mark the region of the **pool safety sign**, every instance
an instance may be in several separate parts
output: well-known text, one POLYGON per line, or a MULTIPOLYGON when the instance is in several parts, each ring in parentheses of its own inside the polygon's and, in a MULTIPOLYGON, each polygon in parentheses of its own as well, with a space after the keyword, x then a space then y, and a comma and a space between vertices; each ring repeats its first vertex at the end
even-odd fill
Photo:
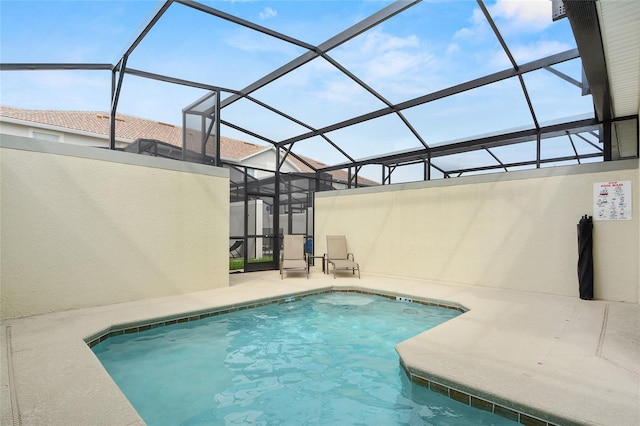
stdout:
POLYGON ((608 181, 610 182, 595 183, 593 187, 593 198, 594 202, 593 211, 593 219, 602 221, 605 220, 631 220, 632 216, 631 181, 608 181))

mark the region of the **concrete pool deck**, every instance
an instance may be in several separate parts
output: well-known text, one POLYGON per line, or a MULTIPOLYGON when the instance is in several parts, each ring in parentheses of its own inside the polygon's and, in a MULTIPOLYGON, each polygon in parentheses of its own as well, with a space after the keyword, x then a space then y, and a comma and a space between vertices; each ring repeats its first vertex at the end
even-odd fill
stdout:
POLYGON ((547 413, 559 424, 622 425, 640 425, 640 305, 599 301, 585 301, 575 298, 366 274, 360 280, 350 275, 324 276, 317 266, 308 279, 293 274, 281 281, 278 271, 230 275, 231 287, 195 293, 3 321, 1 340, 1 425, 140 425, 144 423, 93 354, 85 340, 114 325, 141 324, 153 319, 164 318, 308 291, 350 288, 427 300, 440 300, 464 305, 470 311, 398 345, 406 368, 417 375, 455 389, 537 415, 547 413))

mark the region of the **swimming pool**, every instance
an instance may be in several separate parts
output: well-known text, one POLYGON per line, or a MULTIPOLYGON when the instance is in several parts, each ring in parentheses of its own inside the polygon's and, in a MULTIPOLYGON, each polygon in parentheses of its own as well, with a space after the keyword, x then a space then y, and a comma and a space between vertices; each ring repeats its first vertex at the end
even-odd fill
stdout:
POLYGON ((156 328, 133 334, 112 337, 93 347, 95 354, 148 425, 251 424, 440 424, 455 425, 478 424, 514 424, 508 420, 462 404, 412 384, 400 367, 394 347, 397 343, 459 315, 460 311, 400 302, 377 296, 347 293, 330 293, 308 297, 291 303, 263 306, 190 322, 156 328))

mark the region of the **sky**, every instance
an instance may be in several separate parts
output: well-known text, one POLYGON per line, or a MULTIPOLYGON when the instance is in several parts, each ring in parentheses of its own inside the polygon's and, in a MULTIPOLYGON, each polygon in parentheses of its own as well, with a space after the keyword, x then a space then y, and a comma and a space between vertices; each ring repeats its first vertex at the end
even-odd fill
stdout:
MULTIPOLYGON (((326 53, 390 102, 401 102, 512 67, 508 59, 475 0, 424 1, 326 53)), ((307 51, 302 48, 181 5, 173 4, 127 60, 127 67, 235 90, 240 90, 307 51)), ((116 63, 159 3, 151 0, 82 1, 68 0, 0 0, 0 63, 116 63)), ((428 144, 435 145, 466 137, 534 125, 518 79, 511 79, 404 111, 405 116, 428 144)), ((316 128, 383 108, 385 104, 360 87, 330 63, 322 58, 314 60, 251 95, 316 128)), ((213 0, 203 4, 316 46, 392 3, 374 0, 272 1, 213 0)), ((107 71, 1 71, 0 76, 0 104, 20 108, 101 111, 110 110, 111 73, 107 71)), ((518 65, 576 47, 567 19, 552 22, 550 0, 493 0, 485 3, 518 65)), ((125 75, 117 113, 182 125, 182 109, 208 92, 202 90, 125 75)), ((397 116, 391 115, 327 134, 353 158, 357 159, 422 146, 397 116)), ((542 123, 594 112, 590 96, 582 96, 579 88, 542 69, 524 76, 538 121, 542 123)), ((277 142, 309 131, 305 128, 245 100, 233 103, 222 111, 222 119, 277 142)), ((332 165, 346 161, 345 156, 318 137, 296 143, 294 151, 332 165)), ((470 166, 491 160, 485 151, 443 160, 470 166)), ((573 60, 555 67, 575 79, 581 80, 581 61, 573 60)), ((266 143, 224 125, 222 135, 258 143, 266 143)), ((564 150, 572 154, 571 144, 554 143, 545 148, 549 154, 564 150)), ((380 170, 365 171, 379 181, 380 170)))

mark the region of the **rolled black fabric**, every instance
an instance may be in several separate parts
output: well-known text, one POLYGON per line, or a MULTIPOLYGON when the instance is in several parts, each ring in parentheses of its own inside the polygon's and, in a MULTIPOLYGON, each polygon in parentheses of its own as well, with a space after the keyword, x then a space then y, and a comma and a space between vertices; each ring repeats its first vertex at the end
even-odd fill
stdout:
POLYGON ((581 299, 589 300, 593 300, 593 256, 592 252, 593 238, 592 234, 593 228, 593 224, 592 217, 584 215, 580 220, 577 226, 578 236, 578 247, 579 251, 578 264, 579 293, 581 299))

